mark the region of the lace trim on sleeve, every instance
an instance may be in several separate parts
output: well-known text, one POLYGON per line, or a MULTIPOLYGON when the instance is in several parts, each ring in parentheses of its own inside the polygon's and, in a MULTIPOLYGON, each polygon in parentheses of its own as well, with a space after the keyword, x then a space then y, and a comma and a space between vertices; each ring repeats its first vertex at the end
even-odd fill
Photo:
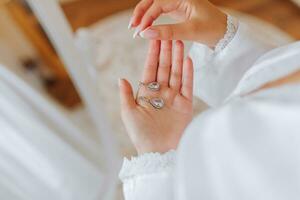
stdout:
POLYGON ((137 157, 132 157, 130 161, 126 158, 124 158, 124 160, 122 168, 119 174, 119 178, 123 181, 127 179, 133 178, 136 176, 148 174, 155 173, 172 170, 175 166, 176 152, 175 150, 171 150, 164 154, 156 153, 147 153, 137 157))
POLYGON ((238 20, 229 15, 227 15, 227 30, 224 36, 217 44, 215 48, 215 53, 219 53, 221 51, 226 48, 226 47, 231 41, 234 37, 238 29, 238 20))

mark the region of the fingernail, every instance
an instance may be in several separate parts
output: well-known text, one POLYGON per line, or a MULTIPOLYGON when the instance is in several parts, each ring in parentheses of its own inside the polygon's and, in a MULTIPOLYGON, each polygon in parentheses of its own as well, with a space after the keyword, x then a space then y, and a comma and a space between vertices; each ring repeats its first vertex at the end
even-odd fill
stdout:
POLYGON ((122 79, 120 78, 119 77, 118 82, 119 88, 121 85, 122 79))
POLYGON ((139 26, 138 26, 135 31, 133 35, 133 38, 136 38, 139 34, 141 30, 139 26))
POLYGON ((140 33, 140 36, 143 38, 150 39, 154 39, 158 37, 159 36, 159 32, 158 31, 151 28, 149 28, 145 30, 140 33))
POLYGON ((131 29, 132 28, 133 18, 131 18, 129 22, 128 29, 131 29))

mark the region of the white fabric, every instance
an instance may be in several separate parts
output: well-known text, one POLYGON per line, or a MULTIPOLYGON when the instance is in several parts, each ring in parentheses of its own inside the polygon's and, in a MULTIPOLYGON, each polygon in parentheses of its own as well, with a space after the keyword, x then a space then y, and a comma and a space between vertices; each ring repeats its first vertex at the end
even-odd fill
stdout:
POLYGON ((173 167, 175 162, 176 154, 175 150, 171 150, 164 154, 156 153, 149 153, 142 155, 138 157, 132 157, 130 161, 126 158, 124 158, 123 166, 121 171, 119 175, 120 179, 124 180, 129 179, 137 175, 141 175, 145 174, 146 171, 147 174, 154 173, 164 171, 169 171, 169 169, 173 167))
POLYGON ((174 150, 172 150, 164 154, 154 153, 149 153, 142 155, 137 158, 133 157, 130 161, 125 158, 123 166, 119 176, 123 181, 125 183, 123 189, 126 199, 142 199, 145 195, 149 198, 155 199, 157 195, 151 191, 153 190, 161 194, 160 198, 164 199, 168 198, 169 194, 172 193, 171 187, 168 188, 164 187, 169 181, 167 177, 171 177, 175 163, 176 154, 174 150), (148 176, 151 182, 153 175, 157 177, 161 177, 160 181, 157 181, 157 184, 153 185, 151 190, 146 187, 140 187, 138 195, 137 197, 135 191, 138 188, 134 187, 139 184, 139 180, 134 177, 138 176, 141 177, 145 182, 148 176), (170 189, 171 190, 166 192, 166 189, 170 189))
POLYGON ((253 32, 245 23, 240 23, 236 35, 224 50, 215 55, 214 51, 201 44, 197 43, 194 44, 191 50, 191 56, 193 60, 195 68, 195 73, 194 94, 202 99, 211 106, 215 106, 220 105, 225 98, 232 92, 243 75, 255 62, 261 55, 276 47, 272 44, 269 44, 264 38, 260 38, 258 34, 253 32))
POLYGON ((0 176, 0 199, 11 200, 33 200, 37 199, 50 200, 56 199, 61 200, 89 199, 92 200, 97 199, 102 194, 101 187, 104 183, 104 175, 100 166, 99 149, 94 141, 90 140, 75 124, 71 122, 63 110, 52 102, 42 96, 30 87, 18 77, 0 64, 0 176))
POLYGON ((177 150, 176 163, 168 173, 150 173, 145 169, 143 175, 137 174, 123 182, 125 188, 129 186, 131 190, 124 190, 126 200, 144 199, 185 200, 242 200, 293 200, 300 199, 300 114, 300 84, 288 85, 265 90, 245 96, 267 82, 281 78, 300 69, 300 42, 278 48, 261 37, 261 33, 251 29, 245 23, 240 23, 238 31, 232 41, 219 54, 214 54, 212 50, 200 44, 194 44, 191 53, 195 67, 195 95, 203 99, 213 108, 197 116, 186 130, 177 150), (133 182, 130 186, 126 185, 133 182))

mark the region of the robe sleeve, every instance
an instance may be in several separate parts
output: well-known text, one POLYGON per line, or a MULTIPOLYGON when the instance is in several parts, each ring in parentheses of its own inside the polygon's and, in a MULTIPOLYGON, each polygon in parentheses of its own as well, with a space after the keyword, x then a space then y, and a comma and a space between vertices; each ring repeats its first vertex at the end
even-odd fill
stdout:
POLYGON ((198 43, 194 43, 190 52, 190 56, 193 60, 195 73, 194 90, 194 94, 205 102, 210 106, 214 107, 223 103, 224 101, 235 88, 246 71, 263 55, 267 52, 277 47, 274 43, 266 39, 266 37, 257 30, 255 30, 246 24, 241 22, 236 22, 237 29, 234 35, 229 42, 225 40, 225 47, 217 52, 204 45, 198 43))
POLYGON ((216 109, 211 109, 196 117, 186 130, 178 148, 176 169, 174 174, 175 180, 174 192, 177 200, 214 200, 218 199, 229 200, 281 200, 285 199, 298 200, 300 196, 300 156, 299 114, 300 110, 299 93, 294 94, 298 85, 293 87, 289 86, 279 89, 275 89, 256 94, 252 96, 236 99, 230 103, 216 109))
POLYGON ((131 161, 125 158, 119 176, 123 184, 123 193, 126 200, 141 200, 139 199, 148 200, 174 200, 173 182, 173 176, 175 165, 175 161, 176 155, 175 151, 172 150, 164 154, 154 153, 149 153, 136 157, 131 158, 131 161))

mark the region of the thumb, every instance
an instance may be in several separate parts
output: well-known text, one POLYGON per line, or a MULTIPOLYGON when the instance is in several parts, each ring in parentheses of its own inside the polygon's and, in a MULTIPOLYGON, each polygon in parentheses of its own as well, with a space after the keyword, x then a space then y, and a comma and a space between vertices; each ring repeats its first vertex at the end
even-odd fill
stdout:
POLYGON ((125 79, 119 79, 120 96, 121 106, 124 108, 134 108, 136 105, 134 97, 132 88, 129 82, 125 79))
POLYGON ((183 22, 185 23, 174 24, 170 24, 153 26, 149 27, 140 33, 140 35, 142 38, 154 40, 189 40, 193 39, 192 30, 193 23, 191 22, 183 22))

